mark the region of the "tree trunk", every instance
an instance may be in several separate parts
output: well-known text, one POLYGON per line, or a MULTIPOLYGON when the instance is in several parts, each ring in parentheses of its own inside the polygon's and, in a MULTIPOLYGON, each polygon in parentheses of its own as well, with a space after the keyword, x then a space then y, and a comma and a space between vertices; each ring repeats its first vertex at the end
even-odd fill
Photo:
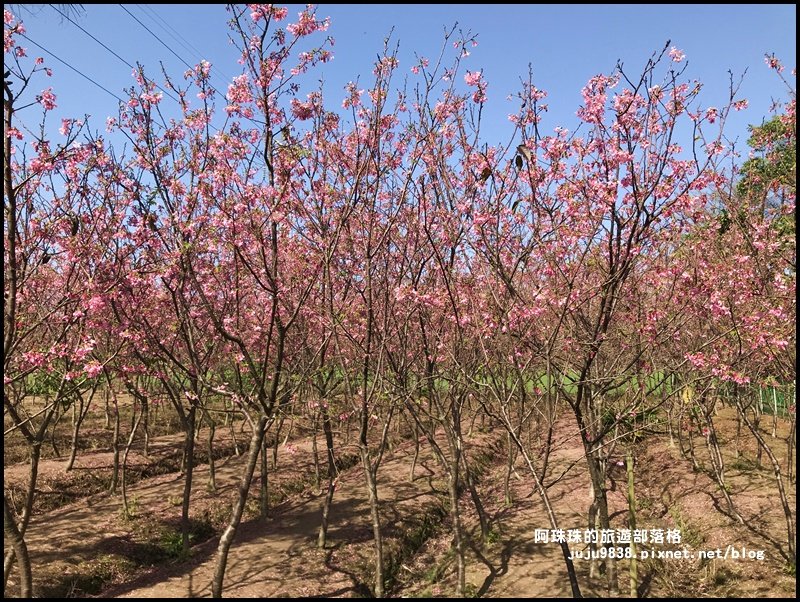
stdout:
POLYGON ((489 521, 479 495, 473 473, 466 453, 466 449, 462 448, 465 480, 474 506, 479 518, 481 533, 481 541, 486 542, 489 532, 489 521))
POLYGON ((319 457, 317 441, 318 421, 318 414, 315 413, 312 423, 312 455, 314 467, 315 487, 318 492, 321 488, 321 477, 319 457))
POLYGON ((335 460, 333 435, 329 412, 327 406, 322 409, 323 415, 323 428, 325 436, 328 466, 328 485, 326 494, 323 503, 322 516, 318 539, 318 548, 323 549, 327 543, 327 535, 330 509, 336 486, 338 475, 335 460))
POLYGON ((705 437, 707 446, 709 451, 709 458, 711 463, 713 475, 727 504, 729 513, 741 524, 744 524, 744 519, 736 508, 729 492, 727 484, 725 480, 724 461, 716 436, 716 432, 710 412, 703 409, 706 425, 708 432, 705 437))
MULTIPOLYGON (((29 477, 24 506, 21 513, 19 522, 14 525, 18 532, 23 539, 31 518, 33 502, 35 498, 36 484, 38 477, 38 466, 40 458, 41 448, 41 443, 35 443, 31 446, 30 453, 30 460, 29 477)), ((4 589, 8 580, 15 561, 16 555, 15 547, 11 546, 4 559, 4 589)))
POLYGON ((181 526, 182 550, 185 555, 189 550, 190 520, 189 516, 194 464, 194 446, 195 442, 194 435, 195 422, 197 406, 193 403, 186 415, 186 430, 185 443, 184 466, 185 472, 183 498, 182 503, 181 526))
POLYGON ((262 414, 254 425, 253 431, 250 443, 247 462, 239 486, 238 497, 233 509, 229 523, 219 540, 216 565, 212 585, 212 597, 221 598, 229 551, 234 539, 243 514, 254 472, 259 460, 260 451, 264 440, 264 436, 268 420, 266 416, 262 414))
POLYGON ((143 454, 144 458, 149 458, 149 446, 150 442, 149 421, 150 420, 149 413, 149 401, 147 397, 143 397, 141 401, 142 405, 142 418, 144 435, 143 454))
MULTIPOLYGON (((126 518, 130 518, 129 508, 128 508, 126 475, 127 459, 140 423, 143 415, 143 410, 137 416, 132 427, 131 432, 124 451, 121 470, 121 483, 123 506, 124 514, 126 518)), ((136 414, 136 408, 134 403, 133 410, 135 416, 136 414)))
MULTIPOLYGON (((597 550, 597 540, 594 536, 590 536, 589 545, 589 553, 590 557, 589 564, 589 578, 594 580, 597 576, 599 564, 597 550)), ((594 487, 593 484, 590 492, 591 502, 588 511, 588 519, 587 528, 590 533, 597 533, 598 526, 597 515, 597 501, 594 495, 594 487)))
MULTIPOLYGON (((588 463, 590 470, 589 470, 592 481, 595 506, 597 511, 597 519, 600 530, 606 530, 610 528, 610 521, 606 488, 605 472, 602 460, 596 455, 600 452, 589 453, 588 463)), ((608 555, 605 560, 606 574, 608 590, 610 594, 614 594, 618 593, 618 585, 616 565, 615 559, 611 558, 608 555)), ((603 545, 607 548, 614 546, 611 542, 603 545)))
MULTIPOLYGON (((551 505, 547 491, 538 475, 530 457, 524 449, 521 442, 515 433, 508 430, 512 435, 513 439, 529 470, 533 478, 538 492, 543 502, 552 529, 559 529, 558 521, 551 505)), ((565 541, 560 543, 561 548, 565 563, 573 597, 578 599, 583 597, 581 593, 576 573, 568 544, 565 541)), ((506 424, 506 429, 511 429, 510 425, 506 424)))
MULTIPOLYGON (((32 580, 31 565, 26 544, 23 537, 18 528, 9 504, 7 496, 4 490, 4 536, 10 547, 14 552, 20 572, 20 597, 24 598, 28 598, 32 597, 32 580)), ((4 583, 4 597, 7 597, 6 587, 4 583)))
POLYGON ((237 457, 241 455, 241 452, 239 448, 239 444, 236 435, 233 416, 233 412, 226 415, 226 420, 228 420, 228 424, 230 427, 231 434, 234 445, 234 452, 237 457))
POLYGON ((110 407, 111 389, 111 385, 110 385, 104 389, 104 398, 105 406, 104 404, 105 418, 105 422, 104 427, 107 431, 111 429, 111 412, 110 407))
POLYGON ((281 416, 275 431, 275 436, 274 443, 272 448, 273 466, 273 470, 277 469, 278 456, 278 452, 280 443, 280 437, 285 417, 281 416))
POLYGON ((209 428, 209 431, 207 441, 207 450, 209 471, 208 484, 207 486, 210 492, 216 492, 216 471, 213 444, 216 427, 216 423, 208 414, 206 417, 209 428))
POLYGON ((694 444, 694 432, 699 427, 699 423, 696 423, 694 412, 690 414, 688 433, 687 431, 688 446, 690 457, 694 471, 699 472, 703 469, 702 468, 697 459, 694 444))
POLYGON ((415 478, 415 470, 417 462, 419 457, 420 449, 419 433, 417 425, 415 421, 412 426, 412 435, 414 442, 414 453, 411 466, 410 473, 410 481, 414 482, 415 478))
POLYGON ((796 562, 795 535, 795 518, 792 513, 788 500, 782 476, 780 464, 778 460, 760 433, 756 425, 750 420, 737 397, 736 400, 737 408, 741 414, 747 426, 759 444, 759 450, 763 450, 767 455, 772 465, 780 498, 786 521, 788 549, 791 562, 794 566, 796 562))
POLYGON ((374 594, 376 598, 380 598, 384 597, 384 561, 382 535, 381 525, 379 511, 379 503, 375 478, 372 468, 368 450, 366 446, 362 444, 359 448, 364 471, 369 499, 375 548, 375 573, 374 594))
MULTIPOLYGON (((634 470, 634 460, 632 451, 629 450, 626 457, 626 465, 628 486, 627 495, 628 499, 629 521, 629 528, 632 534, 636 529, 636 510, 634 470)), ((630 567, 630 598, 638 598, 638 582, 637 547, 633 537, 631 537, 630 550, 631 548, 630 567)))
POLYGON ((449 467, 449 486, 450 510, 453 529, 453 544, 456 552, 457 572, 456 593, 457 597, 463 597, 465 590, 465 558, 463 536, 463 532, 461 523, 459 501, 459 458, 457 453, 449 467))
POLYGON ((61 454, 56 441, 56 432, 58 425, 60 421, 63 416, 63 412, 56 412, 54 415, 53 425, 50 431, 49 443, 53 452, 54 459, 61 459, 61 454))
POLYGON ((554 421, 551 415, 547 417, 549 422, 547 435, 545 440, 545 444, 542 462, 541 474, 541 478, 545 479, 547 474, 550 456, 552 449, 552 443, 554 428, 554 421))
POLYGON ((510 507, 513 503, 510 486, 510 480, 513 468, 516 452, 516 448, 512 443, 511 433, 507 433, 507 458, 506 469, 504 473, 504 500, 506 507, 510 507))
MULTIPOLYGON (((69 459, 65 468, 65 472, 70 472, 72 469, 76 458, 79 439, 79 434, 80 428, 89 408, 89 404, 85 403, 82 395, 77 395, 79 404, 76 418, 73 424, 69 459)), ((75 407, 75 402, 73 402, 73 410, 75 407)))
MULTIPOLYGON (((760 422, 763 409, 762 406, 761 391, 759 387, 759 396, 758 403, 755 404, 755 417, 753 421, 753 427, 757 432, 760 428, 760 422)), ((762 468, 762 450, 761 446, 757 446, 756 461, 757 467, 762 468)), ((734 386, 734 396, 738 403, 738 386, 734 386)))
POLYGON ((116 495, 119 475, 119 442, 120 426, 119 405, 115 396, 114 401, 114 427, 112 439, 113 460, 112 461, 112 473, 111 482, 109 488, 110 495, 116 495))
POLYGON ((737 414, 737 425, 735 437, 735 458, 738 460, 741 456, 741 443, 742 421, 741 416, 737 414))
POLYGON ((792 413, 790 419, 790 430, 787 439, 787 476, 791 484, 795 481, 795 472, 793 469, 794 452, 796 433, 796 418, 794 413, 792 413))
POLYGON ((265 438, 262 444, 261 449, 260 476, 259 497, 260 515, 262 520, 266 520, 268 518, 269 508, 269 502, 268 493, 269 489, 268 472, 268 444, 265 438))

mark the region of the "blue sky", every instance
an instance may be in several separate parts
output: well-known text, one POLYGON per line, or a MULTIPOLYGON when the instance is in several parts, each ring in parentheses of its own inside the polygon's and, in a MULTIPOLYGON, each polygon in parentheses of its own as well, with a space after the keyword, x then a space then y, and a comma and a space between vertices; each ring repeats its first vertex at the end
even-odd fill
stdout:
MULTIPOLYGON (((547 132, 557 125, 574 129, 582 85, 594 74, 611 72, 618 59, 635 75, 654 51, 660 50, 668 39, 687 54, 689 77, 703 81, 702 104, 720 106, 727 102, 728 70, 747 76, 737 97, 749 99, 749 110, 734 115, 727 132, 745 143, 747 123, 759 122, 769 111, 771 99, 786 99, 785 85, 764 65, 764 53, 776 53, 787 67, 786 76, 796 63, 796 5, 676 5, 646 6, 614 5, 478 5, 378 5, 364 6, 320 4, 317 16, 331 16, 330 35, 335 38, 334 61, 307 77, 305 91, 315 88, 319 78, 324 76, 326 96, 331 109, 340 106, 343 84, 360 76, 364 84, 369 82, 372 66, 387 34, 400 43, 401 73, 409 73, 415 54, 432 57, 440 50, 444 28, 455 24, 478 35, 479 46, 473 49, 464 66, 471 70, 483 69, 487 81, 489 101, 484 114, 485 142, 506 142, 512 130, 506 116, 514 107, 505 97, 519 89, 519 81, 532 64, 536 86, 548 91, 550 112, 544 123, 547 132)), ((230 77, 240 73, 235 52, 227 41, 227 14, 222 5, 126 5, 127 9, 192 65, 204 57, 212 63, 217 73, 230 77)), ((34 14, 22 13, 29 37, 120 96, 123 88, 132 84, 129 68, 46 5, 34 14)), ((75 21, 130 63, 143 62, 151 78, 157 75, 162 60, 169 73, 179 78, 186 67, 118 5, 85 5, 85 13, 75 21)), ((40 89, 52 84, 59 100, 55 117, 80 117, 89 112, 93 126, 102 130, 106 116, 116 115, 116 100, 25 41, 30 56, 44 55, 55 74, 49 81, 39 80, 40 89)), ((290 18, 301 9, 296 5, 290 5, 290 18)), ((224 91, 221 78, 213 82, 224 91)))

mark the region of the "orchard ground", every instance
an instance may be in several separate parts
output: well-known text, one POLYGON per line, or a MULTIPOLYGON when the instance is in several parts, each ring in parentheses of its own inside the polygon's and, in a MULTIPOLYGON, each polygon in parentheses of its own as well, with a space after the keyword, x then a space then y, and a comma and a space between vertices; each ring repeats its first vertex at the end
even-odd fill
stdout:
MULTIPOLYGON (((148 458, 143 457, 140 442, 129 458, 129 471, 144 476, 127 488, 133 517, 124 519, 120 497, 103 493, 55 497, 65 505, 47 510, 52 501, 39 505, 26 534, 39 596, 178 597, 208 596, 217 538, 226 518, 243 459, 234 453, 230 433, 222 429, 218 441, 217 492, 206 488, 207 465, 197 466, 192 497, 193 543, 189 556, 181 555, 178 529, 182 482, 174 454, 180 455, 182 434, 163 435, 153 438, 148 458)), ((636 490, 641 528, 680 529, 684 543, 662 548, 700 550, 733 547, 764 551, 765 560, 648 560, 640 564, 640 594, 645 597, 719 596, 734 597, 777 597, 790 595, 796 584, 782 556, 782 519, 770 472, 755 465, 755 448, 740 449, 740 459, 729 457, 729 489, 747 524, 739 525, 726 514, 718 487, 707 474, 693 470, 664 435, 654 435, 638 443, 636 490)), ((289 447, 279 441, 277 467, 270 466, 271 509, 266 520, 259 517, 257 484, 231 554, 224 593, 227 597, 361 596, 370 594, 371 534, 367 496, 359 464, 342 469, 331 510, 330 544, 324 551, 316 548, 322 496, 315 483, 311 440, 294 428, 289 447)), ((570 596, 569 587, 558 545, 534 543, 534 530, 548 527, 541 501, 519 461, 511 482, 512 504, 504 503, 504 440, 493 440, 488 428, 473 453, 480 456, 479 490, 491 519, 489 539, 482 543, 477 518, 466 491, 462 494, 469 544, 467 581, 469 594, 485 597, 521 597, 570 596)), ((452 596, 455 574, 441 472, 427 444, 423 445, 413 482, 410 478, 413 443, 398 435, 379 474, 381 510, 390 550, 390 596, 397 597, 452 596)), ((591 495, 581 445, 567 416, 556 421, 549 479, 551 496, 563 528, 584 528, 591 495)), ((86 473, 97 482, 110 473, 111 456, 101 416, 92 417, 97 449, 82 451, 71 473, 63 473, 65 460, 51 457, 41 461, 39 484, 44 501, 72 481, 86 484, 86 473)), ((614 527, 626 527, 625 469, 613 466, 609 481, 614 527)), ((606 595, 603 578, 589 578, 589 561, 575 560, 584 595, 606 595)), ((6 483, 12 490, 26 479, 27 465, 18 463, 6 467, 6 483)), ((733 439, 737 424, 725 408, 718 418, 719 438, 733 439)), ((619 562, 621 591, 627 586, 626 561, 619 562)), ((787 437, 781 420, 776 437, 787 437)), ((343 447, 339 454, 357 451, 343 447)), ((702 436, 694 437, 702 450, 702 436)))

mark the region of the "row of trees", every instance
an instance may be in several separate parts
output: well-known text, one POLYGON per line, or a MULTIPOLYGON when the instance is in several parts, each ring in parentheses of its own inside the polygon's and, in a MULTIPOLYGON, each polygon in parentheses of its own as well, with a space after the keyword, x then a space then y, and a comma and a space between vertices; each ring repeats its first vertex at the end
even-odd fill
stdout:
MULTIPOLYGON (((220 400, 250 426, 251 438, 239 495, 220 540, 213 594, 220 597, 230 549, 269 433, 281 413, 310 402, 313 423, 323 425, 329 470, 319 543, 324 546, 336 472, 335 422, 353 423, 370 503, 376 551, 374 593, 385 594, 379 499, 380 466, 392 422, 403 418, 433 446, 447 481, 461 595, 466 584, 460 493, 466 486, 487 529, 473 477, 466 423, 480 414, 505 428, 510 468, 520 456, 555 528, 559 523, 545 488, 555 415, 568 411, 581 435, 593 496, 587 524, 609 528, 606 464, 616 443, 631 441, 641 423, 635 417, 656 415, 679 431, 686 409, 713 431, 717 390, 734 390, 731 404, 772 463, 786 515, 788 556, 794 563, 793 513, 785 489, 786 470, 759 429, 748 387, 759 382, 792 383, 795 378, 795 97, 787 81, 790 100, 772 120, 753 130, 753 156, 739 173, 723 127, 729 114, 746 106, 733 85, 724 107, 701 107, 699 86, 685 80, 681 53, 667 45, 635 76, 618 66, 611 75, 596 75, 583 90, 577 129, 539 130, 547 96, 529 77, 518 94, 507 143, 488 145, 481 129, 487 82, 461 64, 474 40, 451 30, 440 57, 414 64, 410 81, 400 77, 396 51, 387 43, 364 90, 348 84, 341 110, 332 110, 321 89, 300 96, 304 74, 330 60, 330 38, 308 51, 307 43, 329 27, 309 8, 284 27, 287 10, 270 5, 230 6, 231 31, 241 53, 242 70, 223 95, 211 84, 211 65, 203 61, 178 80, 156 81, 140 69, 107 139, 77 119, 62 119, 58 137, 51 132, 56 99, 50 89, 34 94, 44 66, 17 45, 24 26, 6 10, 4 108, 4 410, 7 426, 23 435, 30 447, 31 483, 21 516, 15 516, 4 493, 4 527, 12 551, 6 556, 5 580, 17 557, 24 594, 30 594, 31 574, 24 538, 33 502, 40 449, 58 409, 103 383, 125 385, 144 415, 154 389, 169 398, 185 430, 184 547, 188 538, 195 433, 200 419, 213 427, 220 400), (47 375, 48 402, 34 410, 31 383, 47 375), (178 107, 166 107, 164 92, 178 98, 178 107), (125 139, 127 152, 111 143, 125 139)), ((562 548, 574 596, 581 593, 566 543, 562 548)), ((725 489, 723 455, 711 454, 714 475, 725 489)), ((617 587, 614 561, 605 568, 610 590, 617 587)))

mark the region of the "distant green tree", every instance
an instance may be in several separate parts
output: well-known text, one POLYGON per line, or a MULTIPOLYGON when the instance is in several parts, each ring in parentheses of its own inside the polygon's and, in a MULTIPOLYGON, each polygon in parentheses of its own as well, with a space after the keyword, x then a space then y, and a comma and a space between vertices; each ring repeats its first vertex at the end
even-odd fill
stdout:
POLYGON ((739 179, 736 186, 736 200, 723 210, 720 216, 720 233, 725 233, 735 220, 743 230, 747 231, 766 220, 776 240, 780 242, 778 254, 782 257, 785 269, 793 272, 796 268, 795 252, 796 224, 795 216, 796 198, 796 97, 794 89, 789 87, 790 98, 779 113, 760 125, 750 125, 748 144, 751 148, 750 157, 742 166, 739 179))
POLYGON ((737 186, 737 192, 753 201, 763 204, 772 203, 782 204, 789 198, 796 196, 796 119, 793 111, 784 114, 775 116, 761 125, 749 127, 751 135, 748 141, 754 155, 743 164, 741 172, 742 176, 737 186))

